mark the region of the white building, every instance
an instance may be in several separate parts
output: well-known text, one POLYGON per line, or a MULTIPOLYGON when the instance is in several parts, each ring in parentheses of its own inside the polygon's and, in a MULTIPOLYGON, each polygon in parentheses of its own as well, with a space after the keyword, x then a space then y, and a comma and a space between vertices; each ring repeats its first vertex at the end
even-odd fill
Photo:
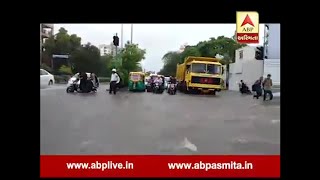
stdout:
POLYGON ((236 50, 235 57, 235 63, 230 64, 229 77, 229 89, 238 91, 239 89, 238 83, 242 80, 251 88, 252 84, 261 76, 265 77, 270 73, 275 87, 280 86, 280 24, 266 24, 267 26, 265 29, 265 41, 264 45, 265 55, 265 60, 256 60, 255 57, 256 47, 248 46, 236 50))
POLYGON ((263 60, 256 60, 255 57, 256 47, 251 46, 247 46, 236 50, 235 57, 235 63, 230 64, 229 75, 229 90, 233 90, 238 91, 239 89, 239 84, 240 80, 243 80, 249 87, 250 88, 257 79, 263 75, 263 60))
POLYGON ((99 44, 100 55, 103 56, 109 54, 111 54, 112 50, 112 49, 111 45, 101 44, 100 46, 99 44))
MULTIPOLYGON (((101 56, 108 55, 113 55, 113 57, 116 53, 116 46, 112 45, 114 44, 112 43, 109 45, 103 44, 99 45, 100 54, 101 56)), ((120 52, 121 48, 117 47, 118 54, 120 52)))
POLYGON ((42 55, 44 48, 43 50, 43 45, 46 39, 54 35, 53 33, 54 31, 54 25, 52 24, 40 24, 40 66, 42 63, 42 55))
POLYGON ((264 76, 268 75, 266 74, 271 74, 273 82, 274 85, 279 86, 280 86, 280 78, 281 80, 280 73, 280 24, 266 24, 265 27, 265 49, 264 70, 264 76))

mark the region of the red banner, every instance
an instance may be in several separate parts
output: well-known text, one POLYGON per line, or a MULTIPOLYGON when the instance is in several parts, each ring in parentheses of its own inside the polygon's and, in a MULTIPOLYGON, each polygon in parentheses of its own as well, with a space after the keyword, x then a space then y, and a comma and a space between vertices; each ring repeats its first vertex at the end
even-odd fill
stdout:
POLYGON ((120 155, 98 156, 80 156, 48 155, 40 157, 40 177, 280 177, 280 156, 276 155, 256 156, 224 156, 188 155, 174 155, 170 156, 154 155, 120 155))

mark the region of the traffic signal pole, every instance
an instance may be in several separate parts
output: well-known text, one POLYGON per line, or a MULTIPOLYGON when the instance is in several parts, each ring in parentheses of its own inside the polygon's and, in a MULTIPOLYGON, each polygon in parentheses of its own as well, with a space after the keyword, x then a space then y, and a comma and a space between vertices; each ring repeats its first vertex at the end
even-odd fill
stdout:
POLYGON ((115 47, 116 51, 115 55, 117 56, 117 46, 115 47))

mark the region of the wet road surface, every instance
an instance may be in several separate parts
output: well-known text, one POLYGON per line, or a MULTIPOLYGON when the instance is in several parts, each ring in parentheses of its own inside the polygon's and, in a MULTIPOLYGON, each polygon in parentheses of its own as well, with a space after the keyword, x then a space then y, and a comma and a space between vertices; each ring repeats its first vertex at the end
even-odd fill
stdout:
POLYGON ((254 100, 251 96, 242 96, 238 92, 224 91, 219 93, 215 96, 209 95, 189 95, 180 93, 176 95, 144 93, 134 93, 122 91, 115 95, 109 95, 105 90, 108 86, 102 85, 96 94, 66 94, 66 85, 54 85, 54 86, 40 90, 41 100, 41 154, 280 154, 280 99, 276 97, 273 101, 254 100))

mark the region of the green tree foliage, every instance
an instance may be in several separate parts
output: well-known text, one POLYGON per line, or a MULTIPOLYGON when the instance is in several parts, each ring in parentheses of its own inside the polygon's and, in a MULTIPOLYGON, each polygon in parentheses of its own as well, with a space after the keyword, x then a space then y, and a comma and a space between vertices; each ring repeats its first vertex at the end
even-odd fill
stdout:
POLYGON ((116 68, 118 73, 121 77, 123 81, 123 83, 125 86, 128 82, 128 76, 130 72, 135 71, 140 71, 142 70, 140 62, 144 59, 145 59, 146 50, 142 49, 139 48, 138 44, 132 44, 128 41, 125 45, 124 49, 117 55, 119 56, 114 57, 113 61, 109 67, 109 69, 116 68))
POLYGON ((163 56, 162 61, 163 59, 164 65, 160 72, 161 74, 169 76, 171 75, 174 76, 176 72, 176 67, 177 63, 182 63, 186 57, 191 56, 211 57, 215 57, 218 54, 223 55, 224 57, 221 61, 222 64, 230 65, 229 64, 234 62, 235 58, 235 50, 236 50, 242 47, 246 46, 246 44, 241 44, 237 43, 234 39, 222 36, 220 36, 216 38, 211 38, 207 41, 204 41, 200 42, 195 46, 187 46, 184 51, 180 53, 176 52, 169 52, 163 56))
POLYGON ((138 44, 130 44, 128 41, 126 45, 125 43, 125 47, 120 54, 120 57, 122 61, 122 67, 129 72, 134 71, 138 71, 141 66, 140 63, 143 59, 145 59, 146 50, 140 49, 138 46, 138 44))
POLYGON ((58 33, 54 36, 51 37, 46 40, 44 44, 45 52, 46 54, 50 55, 51 58, 52 54, 70 54, 80 47, 81 47, 81 38, 74 34, 70 35, 69 35, 67 30, 63 28, 60 28, 58 33))
POLYGON ((100 71, 100 76, 106 77, 110 77, 111 75, 111 63, 113 60, 113 56, 109 54, 107 55, 101 56, 100 59, 102 66, 101 64, 100 71))
POLYGON ((41 64, 40 68, 45 70, 51 73, 52 73, 52 68, 45 64, 41 64))
POLYGON ((182 62, 182 58, 180 53, 176 52, 168 52, 168 53, 164 55, 162 59, 164 63, 164 65, 162 69, 161 69, 159 73, 166 76, 175 76, 176 72, 176 68, 177 64, 182 62))
MULTIPOLYGON (((63 28, 60 28, 58 33, 53 37, 48 38, 44 44, 45 52, 44 56, 50 58, 54 54, 66 54, 70 55, 70 61, 71 67, 64 66, 60 67, 58 72, 66 74, 70 72, 71 69, 73 74, 74 73, 82 71, 89 72, 94 72, 99 76, 110 77, 112 68, 116 68, 119 75, 121 76, 123 85, 126 85, 128 82, 128 76, 129 72, 134 71, 142 71, 141 62, 145 57, 146 50, 139 48, 138 44, 132 44, 129 42, 126 43, 124 48, 115 57, 111 55, 100 56, 100 52, 97 47, 88 43, 84 45, 81 45, 81 38, 74 34, 69 35, 67 30, 63 28)), ((49 67, 44 65, 41 67, 46 67, 47 70, 49 67)), ((50 59, 44 62, 51 62, 51 59, 50 59)))
POLYGON ((99 75, 101 71, 101 66, 103 63, 100 58, 100 52, 98 48, 88 43, 84 45, 81 45, 81 38, 74 34, 69 35, 67 30, 63 28, 60 28, 58 33, 54 36, 47 39, 44 44, 45 52, 45 57, 51 58, 53 54, 70 55, 70 63, 72 66, 72 73, 80 72, 78 71, 94 72, 99 75))
POLYGON ((87 44, 75 50, 71 55, 71 61, 73 65, 74 71, 79 72, 83 71, 84 72, 93 72, 99 75, 102 63, 100 59, 100 53, 99 49, 95 46, 90 44, 91 43, 87 43, 87 44))
POLYGON ((70 67, 63 65, 59 68, 59 72, 62 74, 68 75, 72 75, 72 72, 71 67, 70 67))

